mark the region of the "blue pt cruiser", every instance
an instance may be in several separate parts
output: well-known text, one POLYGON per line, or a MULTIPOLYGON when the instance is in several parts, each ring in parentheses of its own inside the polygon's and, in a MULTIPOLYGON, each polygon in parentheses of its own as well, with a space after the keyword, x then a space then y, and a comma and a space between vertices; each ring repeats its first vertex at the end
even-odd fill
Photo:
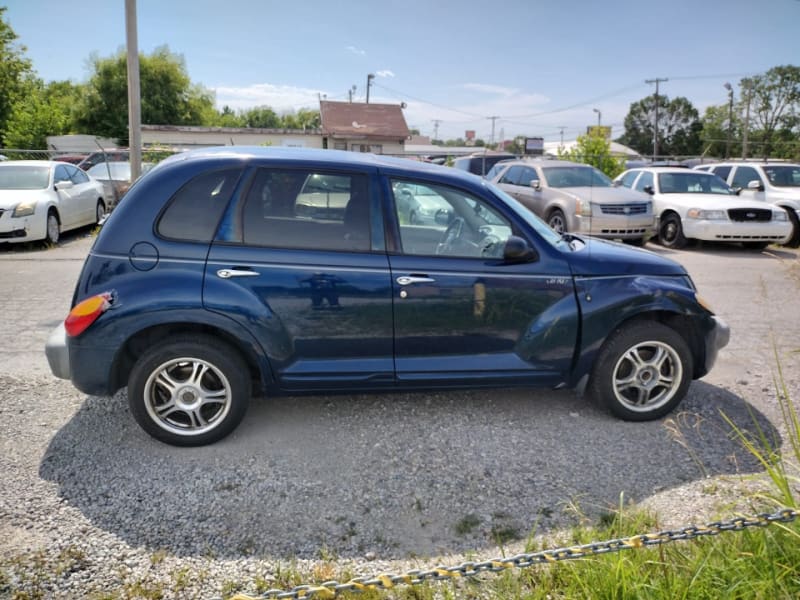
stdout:
POLYGON ((682 401, 692 380, 706 374, 729 337, 729 327, 701 300, 682 266, 649 252, 606 241, 555 232, 493 184, 455 169, 380 156, 323 150, 227 147, 188 152, 168 158, 134 184, 104 225, 87 258, 75 290, 71 311, 45 347, 52 371, 88 394, 107 395, 127 385, 131 413, 154 438, 176 445, 201 445, 218 441, 239 425, 252 395, 415 390, 513 386, 575 387, 585 392, 620 418, 637 421, 660 418, 682 401), (425 221, 408 219, 409 194, 419 195, 419 204, 437 207, 425 221))

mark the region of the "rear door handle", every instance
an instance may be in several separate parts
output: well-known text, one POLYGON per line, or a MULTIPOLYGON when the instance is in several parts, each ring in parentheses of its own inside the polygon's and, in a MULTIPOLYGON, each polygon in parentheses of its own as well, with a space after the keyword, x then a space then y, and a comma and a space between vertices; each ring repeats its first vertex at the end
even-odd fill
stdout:
POLYGON ((401 276, 396 279, 398 284, 402 286, 409 285, 417 283, 434 283, 435 279, 425 276, 401 276))
POLYGON ((235 277, 255 277, 260 276, 258 272, 248 269, 240 269, 235 268, 231 269, 221 269, 216 272, 217 276, 224 279, 227 279, 235 277))

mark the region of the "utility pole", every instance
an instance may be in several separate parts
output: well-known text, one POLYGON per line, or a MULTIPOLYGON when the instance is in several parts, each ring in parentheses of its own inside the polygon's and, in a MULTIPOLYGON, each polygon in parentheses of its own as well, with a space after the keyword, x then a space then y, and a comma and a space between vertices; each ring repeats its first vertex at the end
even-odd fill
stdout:
POLYGON ((728 92, 729 100, 729 113, 726 145, 725 156, 726 160, 730 158, 730 153, 732 133, 733 121, 732 123, 733 113, 733 89, 730 83, 728 81, 723 85, 728 92))
POLYGON ((560 146, 563 147, 564 143, 564 132, 566 128, 565 126, 559 126, 560 134, 560 146))
POLYGON ((136 0, 125 0, 126 42, 128 90, 129 152, 131 171, 131 181, 135 181, 141 173, 141 153, 142 149, 141 132, 141 114, 140 83, 137 30, 136 0))
POLYGON ((746 110, 743 134, 743 141, 742 158, 746 160, 748 153, 748 146, 749 124, 750 115, 751 95, 751 81, 745 78, 742 82, 747 94, 746 99, 746 110))
POLYGON ((495 128, 495 124, 496 120, 500 118, 499 116, 491 116, 486 118, 492 121, 491 139, 490 144, 494 146, 495 128))
POLYGON ((602 114, 600 110, 596 108, 593 108, 593 112, 597 113, 597 120, 598 131, 601 126, 601 118, 602 114))
POLYGON ((348 90, 349 102, 350 103, 352 103, 353 97, 356 91, 356 85, 354 85, 348 90))
POLYGON ((658 155, 658 105, 659 87, 659 83, 668 81, 668 78, 657 78, 653 79, 645 80, 646 85, 655 83, 655 116, 654 131, 653 154, 653 160, 655 161, 658 155))
POLYGON ((432 121, 434 125, 434 135, 433 139, 437 140, 439 139, 438 135, 439 127, 441 120, 436 119, 432 120, 432 121))
POLYGON ((366 104, 370 103, 369 102, 370 89, 371 85, 371 81, 375 78, 375 74, 368 74, 367 77, 366 99, 366 104))

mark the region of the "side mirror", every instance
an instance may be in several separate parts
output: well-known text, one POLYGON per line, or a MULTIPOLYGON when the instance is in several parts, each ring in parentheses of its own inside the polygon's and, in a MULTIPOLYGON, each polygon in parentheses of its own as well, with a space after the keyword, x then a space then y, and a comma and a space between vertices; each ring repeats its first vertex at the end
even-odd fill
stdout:
POLYGON ((535 180, 531 180, 529 185, 530 185, 534 190, 539 191, 541 190, 541 186, 540 181, 539 179, 533 179, 535 180))
POLYGON ((65 181, 61 181, 57 182, 54 186, 54 189, 58 191, 61 190, 67 190, 73 187, 74 185, 72 181, 68 180, 63 180, 65 181))
POLYGON ((643 191, 648 194, 650 195, 654 195, 654 189, 652 185, 647 185, 643 187, 643 191))
POLYGON ((748 190, 760 191, 764 191, 764 185, 758 180, 752 180, 748 182, 747 187, 748 190))
POLYGON ((441 208, 437 210, 434 217, 435 224, 442 226, 448 226, 452 219, 452 212, 448 209, 441 208))
POLYGON ((504 247, 503 257, 506 262, 529 262, 537 259, 538 256, 534 249, 529 246, 526 240, 517 236, 512 235, 507 240, 504 247))

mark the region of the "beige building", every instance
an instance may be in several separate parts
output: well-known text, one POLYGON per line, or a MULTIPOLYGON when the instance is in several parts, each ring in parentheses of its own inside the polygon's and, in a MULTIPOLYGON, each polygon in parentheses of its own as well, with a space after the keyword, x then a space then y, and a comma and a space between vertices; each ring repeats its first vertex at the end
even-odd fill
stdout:
POLYGON ((155 125, 142 125, 142 142, 144 146, 161 146, 184 149, 225 145, 263 145, 308 148, 323 148, 323 138, 321 132, 315 128, 306 130, 212 127, 155 125))

